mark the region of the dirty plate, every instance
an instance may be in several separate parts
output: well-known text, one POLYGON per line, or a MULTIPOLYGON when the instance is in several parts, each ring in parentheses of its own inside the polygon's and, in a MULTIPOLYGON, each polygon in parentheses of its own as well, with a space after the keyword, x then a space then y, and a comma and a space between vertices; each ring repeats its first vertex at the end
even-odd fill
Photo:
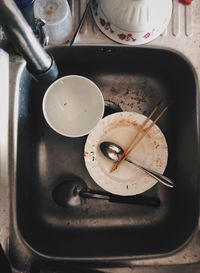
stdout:
MULTIPOLYGON (((104 141, 110 141, 120 145, 124 150, 128 147, 135 136, 146 118, 144 115, 133 112, 119 112, 105 117, 89 135, 85 145, 84 155, 86 167, 90 175, 99 186, 105 190, 114 194, 126 196, 139 194, 149 189, 157 183, 157 181, 133 165, 126 161, 122 162, 116 171, 111 173, 110 171, 113 165, 113 162, 106 158, 101 152, 99 148, 99 144, 104 141)), ((130 152, 129 158, 134 161, 145 167, 150 168, 162 174, 166 168, 168 156, 168 150, 166 141, 163 134, 156 124, 141 141, 131 153, 130 152)), ((149 121, 148 126, 153 122, 149 121)))

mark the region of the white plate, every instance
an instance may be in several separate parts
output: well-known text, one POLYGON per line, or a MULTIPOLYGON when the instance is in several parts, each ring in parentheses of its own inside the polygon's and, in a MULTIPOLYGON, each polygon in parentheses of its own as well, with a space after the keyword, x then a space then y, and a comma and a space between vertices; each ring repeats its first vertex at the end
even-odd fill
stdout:
MULTIPOLYGON (((141 193, 149 189, 157 183, 157 181, 133 165, 124 160, 120 165, 117 170, 111 173, 110 171, 113 165, 113 162, 106 158, 99 149, 99 144, 104 141, 110 141, 120 145, 124 150, 128 147, 136 134, 140 129, 142 124, 146 118, 144 115, 133 112, 120 112, 108 116, 101 120, 97 126, 89 135, 85 145, 84 156, 86 167, 90 175, 97 184, 105 190, 114 194, 125 196, 134 195, 141 193)), ((129 158, 139 163, 145 167, 150 168, 160 173, 163 173, 167 165, 168 153, 167 143, 163 134, 157 125, 154 125, 148 133, 130 154, 129 158)), ((149 121, 148 126, 153 122, 149 121)))

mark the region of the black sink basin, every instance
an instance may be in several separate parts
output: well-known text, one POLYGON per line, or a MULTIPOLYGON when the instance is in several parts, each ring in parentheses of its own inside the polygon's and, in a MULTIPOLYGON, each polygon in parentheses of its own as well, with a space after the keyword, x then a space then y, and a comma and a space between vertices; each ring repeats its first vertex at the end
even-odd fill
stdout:
POLYGON ((175 189, 170 189, 158 183, 144 195, 157 196, 161 201, 161 205, 157 208, 139 205, 111 203, 105 200, 86 199, 81 206, 71 207, 58 206, 52 197, 52 192, 57 185, 73 175, 77 176, 84 180, 91 189, 101 190, 88 174, 84 163, 83 150, 86 137, 78 138, 68 138, 60 135, 53 131, 47 124, 42 113, 42 100, 48 86, 36 83, 25 69, 21 74, 16 96, 16 174, 15 184, 16 190, 16 199, 14 215, 16 222, 15 230, 26 245, 40 256, 47 257, 53 259, 94 261, 99 260, 110 260, 151 256, 158 255, 166 255, 183 247, 190 239, 197 226, 198 218, 198 184, 199 180, 198 171, 198 104, 196 78, 191 65, 182 57, 172 51, 149 48, 104 47, 63 47, 50 49, 59 68, 59 77, 71 74, 83 75, 94 81, 102 91, 105 99, 109 102, 107 111, 110 106, 110 102, 115 103, 124 111, 134 111, 145 114, 149 112, 159 100, 168 101, 173 100, 173 104, 158 124, 165 136, 169 147, 169 155, 168 164, 165 174, 175 180, 175 189))

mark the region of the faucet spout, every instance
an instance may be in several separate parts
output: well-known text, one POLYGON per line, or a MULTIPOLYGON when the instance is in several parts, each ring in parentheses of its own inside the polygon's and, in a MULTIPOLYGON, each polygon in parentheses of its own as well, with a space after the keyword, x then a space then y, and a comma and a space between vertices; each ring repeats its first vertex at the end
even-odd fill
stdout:
POLYGON ((44 50, 35 36, 31 28, 25 19, 13 0, 0 0, 0 22, 9 38, 12 41, 26 61, 27 63, 27 68, 32 75, 38 80, 42 80, 50 82, 54 81, 58 75, 58 70, 56 65, 52 56, 51 56, 44 50))

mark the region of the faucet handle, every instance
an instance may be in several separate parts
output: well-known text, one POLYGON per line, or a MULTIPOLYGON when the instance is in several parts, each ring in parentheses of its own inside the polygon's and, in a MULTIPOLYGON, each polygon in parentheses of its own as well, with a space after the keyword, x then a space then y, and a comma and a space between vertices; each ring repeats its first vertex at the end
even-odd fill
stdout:
POLYGON ((45 24, 44 20, 43 20, 40 18, 35 18, 34 28, 33 31, 35 35, 39 41, 40 43, 43 47, 48 45, 49 43, 49 37, 45 28, 44 29, 45 24))

